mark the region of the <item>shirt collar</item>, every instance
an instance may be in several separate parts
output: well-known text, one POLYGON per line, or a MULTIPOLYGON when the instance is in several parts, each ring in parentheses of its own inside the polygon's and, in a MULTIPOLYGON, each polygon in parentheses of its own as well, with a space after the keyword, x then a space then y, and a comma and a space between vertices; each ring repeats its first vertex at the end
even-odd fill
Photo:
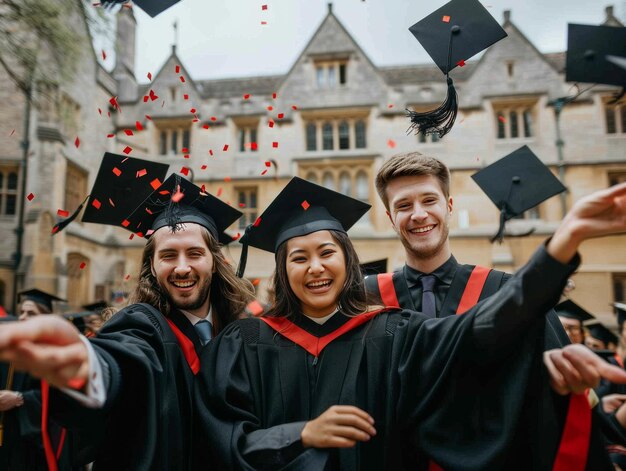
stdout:
MULTIPOLYGON (((450 285, 454 276, 458 264, 454 256, 452 254, 447 261, 432 272, 430 274, 434 275, 438 280, 438 284, 450 285)), ((405 269, 404 271, 407 283, 409 287, 412 287, 420 284, 419 280, 422 276, 427 274, 413 268, 405 264, 405 269)))
POLYGON ((209 308, 209 312, 205 318, 201 318, 194 315, 184 310, 180 309, 179 309, 182 314, 188 319, 193 326, 194 326, 199 322, 202 320, 206 320, 210 322, 212 325, 212 310, 213 309, 209 308))
POLYGON ((303 315, 312 321, 320 325, 322 325, 328 321, 331 318, 338 312, 338 308, 336 310, 329 314, 329 315, 319 318, 308 316, 304 314, 303 315))

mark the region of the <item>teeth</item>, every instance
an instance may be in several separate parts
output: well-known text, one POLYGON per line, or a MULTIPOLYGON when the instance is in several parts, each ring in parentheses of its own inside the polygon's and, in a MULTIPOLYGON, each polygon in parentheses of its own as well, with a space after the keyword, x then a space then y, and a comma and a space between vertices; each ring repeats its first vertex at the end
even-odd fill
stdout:
POLYGON ((415 233, 423 233, 432 230, 434 227, 434 225, 430 225, 422 228, 419 228, 411 230, 410 232, 415 233))
POLYGON ((173 283, 176 287, 183 288, 189 287, 195 284, 195 281, 172 281, 172 285, 173 283))
POLYGON ((308 283, 307 286, 310 288, 315 288, 319 287, 326 286, 330 285, 331 281, 329 280, 325 281, 321 281, 308 283))

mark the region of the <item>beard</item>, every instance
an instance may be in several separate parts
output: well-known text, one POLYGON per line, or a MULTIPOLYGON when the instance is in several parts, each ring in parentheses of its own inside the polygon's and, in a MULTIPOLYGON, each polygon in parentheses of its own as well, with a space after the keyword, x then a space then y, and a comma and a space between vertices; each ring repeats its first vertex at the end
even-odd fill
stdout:
POLYGON ((209 277, 201 287, 197 296, 190 298, 184 298, 181 300, 175 300, 164 286, 160 286, 161 291, 163 292, 167 300, 168 304, 174 308, 181 310, 192 310, 200 308, 205 302, 209 298, 211 285, 211 279, 209 277))
POLYGON ((442 227, 440 238, 434 244, 426 245, 416 243, 412 244, 405 238, 401 237, 401 242, 407 251, 411 253, 416 259, 427 260, 436 256, 445 244, 449 235, 449 226, 447 221, 439 226, 442 227))

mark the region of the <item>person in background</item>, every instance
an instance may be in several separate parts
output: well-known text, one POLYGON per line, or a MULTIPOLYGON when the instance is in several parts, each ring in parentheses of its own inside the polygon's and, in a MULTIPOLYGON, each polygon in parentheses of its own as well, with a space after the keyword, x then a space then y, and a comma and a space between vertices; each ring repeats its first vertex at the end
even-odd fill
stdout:
POLYGON ((583 322, 587 321, 595 320, 595 317, 583 308, 570 299, 568 299, 556 305, 555 311, 572 344, 585 344, 585 338, 583 322))

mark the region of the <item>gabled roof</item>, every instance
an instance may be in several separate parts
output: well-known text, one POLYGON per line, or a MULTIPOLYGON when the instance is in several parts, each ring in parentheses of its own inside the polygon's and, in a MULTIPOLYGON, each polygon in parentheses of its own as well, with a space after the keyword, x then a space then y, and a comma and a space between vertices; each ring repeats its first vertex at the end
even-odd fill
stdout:
MULTIPOLYGON (((392 86, 397 85, 413 84, 429 82, 443 82, 445 79, 440 69, 434 64, 413 64, 415 65, 379 67, 379 70, 387 83, 392 86)), ((456 81, 464 81, 470 76, 477 63, 476 61, 465 62, 465 66, 456 68, 451 74, 456 81)))
POLYGON ((270 95, 277 91, 279 85, 285 75, 274 75, 270 76, 264 76, 237 78, 231 78, 211 80, 202 80, 195 83, 205 98, 226 98, 240 96, 245 94, 258 95, 270 95))

